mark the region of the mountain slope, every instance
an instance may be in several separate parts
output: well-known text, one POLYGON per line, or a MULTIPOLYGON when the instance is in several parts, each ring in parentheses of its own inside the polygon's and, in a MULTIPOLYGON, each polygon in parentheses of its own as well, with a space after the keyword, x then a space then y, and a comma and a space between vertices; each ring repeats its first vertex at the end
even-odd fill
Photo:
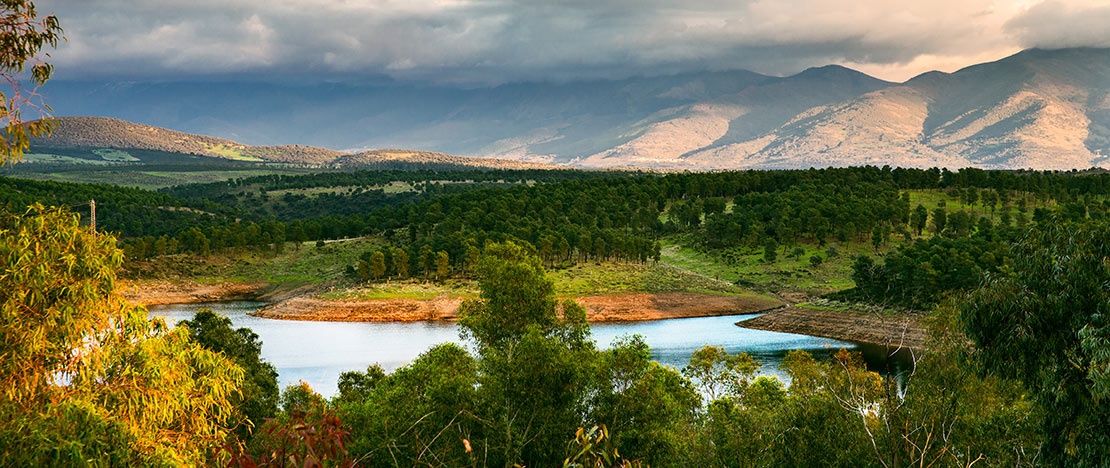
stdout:
POLYGON ((720 164, 731 167, 792 167, 882 164, 905 166, 1059 169, 1087 168, 1108 163, 1100 153, 1108 151, 1108 93, 1110 89, 1110 49, 1074 49, 1058 51, 1029 50, 996 62, 974 66, 951 74, 929 73, 904 84, 872 92, 834 106, 814 107, 761 138, 759 148, 739 147, 723 155, 720 149, 712 153, 720 164))
POLYGON ((49 136, 32 139, 32 147, 65 148, 98 148, 151 150, 237 160, 316 164, 329 163, 346 153, 327 149, 297 145, 279 146, 251 146, 225 139, 188 133, 111 118, 93 117, 57 117, 55 130, 49 136))
MULTIPOLYGON (((486 89, 397 83, 385 80, 346 83, 161 82, 155 83, 51 82, 42 90, 59 115, 101 114, 252 143, 288 142, 334 148, 355 148, 349 154, 373 148, 411 148, 423 151, 593 167, 654 167, 679 169, 796 168, 868 164, 902 166, 1062 169, 1110 166, 1110 49, 1031 50, 952 73, 929 72, 902 84, 888 83, 839 66, 815 68, 781 79, 742 70, 558 83, 513 83, 486 89)), ((228 143, 196 141, 189 151, 204 152, 228 143)), ((339 155, 323 152, 315 156, 290 156, 291 160, 325 161, 339 155)), ((245 152, 242 157, 277 160, 268 155, 245 152)))
POLYGON ((741 163, 730 161, 729 153, 749 153, 761 147, 760 142, 767 132, 788 123, 800 113, 817 106, 827 105, 856 97, 868 92, 887 87, 891 84, 842 67, 829 66, 811 69, 790 77, 767 80, 734 94, 719 96, 710 101, 661 112, 658 120, 638 123, 630 132, 637 136, 627 143, 575 162, 588 166, 638 166, 696 168, 746 167, 741 163))
POLYGON ((431 167, 445 169, 554 169, 560 166, 487 158, 471 158, 433 152, 402 150, 377 150, 352 154, 324 148, 299 145, 271 146, 252 146, 225 139, 181 132, 168 129, 103 117, 59 117, 53 134, 32 140, 32 152, 44 149, 77 149, 94 150, 107 149, 130 150, 149 150, 182 155, 200 156, 243 161, 323 165, 338 168, 375 169, 407 169, 431 167))

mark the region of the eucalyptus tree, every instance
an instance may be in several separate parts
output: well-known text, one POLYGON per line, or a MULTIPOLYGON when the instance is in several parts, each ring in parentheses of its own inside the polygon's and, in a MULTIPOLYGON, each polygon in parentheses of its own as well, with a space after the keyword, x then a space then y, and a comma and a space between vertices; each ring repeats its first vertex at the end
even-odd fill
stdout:
POLYGON ((1110 225, 1047 225, 1031 232, 1015 246, 1009 273, 996 275, 959 307, 965 330, 979 351, 979 362, 988 372, 1021 380, 1045 409, 1043 433, 1046 438, 1043 452, 1047 462, 1060 465, 1101 465, 1110 459, 1110 301, 1110 242, 1110 225))
POLYGON ((116 272, 124 259, 115 239, 80 226, 76 216, 63 210, 33 206, 24 213, 0 215, 0 357, 0 379, 6 383, 0 395, 0 412, 6 420, 0 427, 0 457, 14 465, 198 465, 229 436, 228 421, 234 414, 233 395, 238 394, 244 371, 235 363, 194 343, 185 328, 170 329, 160 320, 148 320, 144 309, 129 304, 116 291, 116 272))
POLYGON ((37 89, 23 89, 19 83, 27 81, 37 88, 47 82, 53 73, 53 66, 41 59, 43 49, 47 47, 54 48, 62 37, 62 30, 58 18, 52 14, 40 17, 33 2, 28 0, 4 0, 0 12, 0 79, 12 85, 12 89, 6 93, 0 92, 0 122, 6 126, 0 138, 0 166, 10 162, 18 162, 22 157, 23 151, 29 147, 29 138, 48 134, 53 127, 52 121, 45 119, 25 121, 23 110, 29 107, 45 108, 42 104, 34 101, 37 89))

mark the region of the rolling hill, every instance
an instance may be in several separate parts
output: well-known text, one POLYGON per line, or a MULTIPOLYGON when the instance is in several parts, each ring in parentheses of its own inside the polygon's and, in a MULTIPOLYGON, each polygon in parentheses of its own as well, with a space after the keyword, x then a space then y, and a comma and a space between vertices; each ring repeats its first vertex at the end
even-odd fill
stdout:
POLYGON ((340 157, 336 152, 308 150, 304 147, 352 148, 350 155, 377 148, 411 148, 419 151, 591 167, 641 167, 674 169, 797 168, 869 164, 916 167, 954 167, 1065 169, 1110 166, 1110 49, 1029 50, 991 63, 980 64, 951 73, 930 72, 903 83, 889 83, 840 66, 813 68, 789 77, 772 77, 742 70, 590 81, 514 83, 482 89, 373 80, 355 83, 151 82, 51 82, 42 90, 59 115, 104 115, 255 144, 294 143, 303 146, 242 150, 220 139, 174 141, 196 154, 231 152, 245 158, 321 162, 340 157))
POLYGON ((111 118, 97 117, 58 117, 53 131, 49 136, 31 139, 32 148, 79 149, 139 149, 245 161, 320 164, 330 163, 346 153, 322 148, 297 145, 277 146, 252 146, 225 139, 183 132, 111 118))
MULTIPOLYGON (((542 169, 559 167, 545 164, 487 158, 469 158, 434 152, 401 150, 378 150, 354 153, 301 145, 267 146, 252 146, 226 139, 183 132, 111 118, 97 117, 57 117, 55 130, 49 136, 33 139, 31 151, 75 150, 87 152, 93 158, 116 163, 143 163, 142 157, 132 157, 126 150, 139 150, 231 161, 322 166, 338 169, 406 169, 417 168, 542 169), (110 153, 103 150, 119 150, 110 153)), ((164 156, 159 162, 163 164, 167 163, 164 156)))

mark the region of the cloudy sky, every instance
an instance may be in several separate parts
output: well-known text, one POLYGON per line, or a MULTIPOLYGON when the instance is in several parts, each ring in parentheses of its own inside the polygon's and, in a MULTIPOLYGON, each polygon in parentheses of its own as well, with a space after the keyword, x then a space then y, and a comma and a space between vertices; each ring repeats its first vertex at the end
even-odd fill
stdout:
POLYGON ((841 64, 896 82, 932 69, 951 71, 975 63, 998 59, 1028 47, 1110 46, 1110 0, 517 0, 37 0, 39 14, 54 12, 60 19, 68 41, 52 54, 57 79, 105 78, 130 80, 218 76, 335 80, 384 75, 397 79, 472 84, 494 84, 517 80, 607 77, 742 68, 774 75, 788 75, 812 66, 841 64))

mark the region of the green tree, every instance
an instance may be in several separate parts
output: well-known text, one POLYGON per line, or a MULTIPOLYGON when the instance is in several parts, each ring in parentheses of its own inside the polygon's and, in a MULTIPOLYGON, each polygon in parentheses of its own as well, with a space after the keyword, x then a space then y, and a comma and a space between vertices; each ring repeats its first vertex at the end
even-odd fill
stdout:
POLYGON ((206 349, 219 353, 235 362, 245 372, 240 394, 231 395, 231 400, 239 413, 234 419, 236 432, 242 440, 247 440, 257 428, 261 426, 265 419, 274 417, 277 412, 279 389, 277 380, 278 374, 273 366, 261 358, 262 345, 257 334, 247 328, 233 329, 230 319, 219 315, 207 308, 201 308, 192 319, 179 322, 178 327, 183 327, 188 330, 192 339, 206 349))
POLYGON ((927 225, 928 217, 928 210, 923 205, 919 204, 911 213, 910 218, 910 224, 918 236, 920 236, 927 225))
POLYGON ((371 277, 371 267, 370 262, 364 259, 357 260, 357 269, 359 277, 362 281, 368 281, 371 277))
POLYGON ((148 320, 144 309, 130 305, 116 293, 115 277, 123 257, 113 237, 94 233, 80 226, 75 216, 61 210, 33 206, 23 215, 0 215, 0 328, 0 377, 6 384, 0 396, 0 412, 6 419, 0 427, 0 453, 6 462, 18 466, 91 464, 160 465, 198 464, 229 435, 226 422, 235 410, 230 397, 237 392, 244 372, 233 362, 192 342, 186 329, 168 329, 163 322, 148 320))
POLYGON ((472 241, 468 241, 466 245, 465 267, 467 272, 470 272, 476 268, 480 255, 480 249, 478 249, 472 241))
POLYGON ((878 250, 885 242, 884 235, 884 231, 880 225, 875 225, 872 230, 871 237, 871 241, 874 249, 878 250))
POLYGON ((385 256, 383 252, 379 251, 375 251, 371 255, 369 266, 370 271, 375 281, 381 278, 385 274, 386 270, 385 256))
POLYGON ((691 436, 697 430, 697 414, 701 404, 701 399, 691 382, 673 368, 651 360, 650 349, 639 335, 617 339, 609 349, 602 353, 593 375, 599 378, 594 389, 587 391, 590 411, 588 421, 604 423, 610 429, 613 441, 623 454, 642 460, 648 465, 663 466, 690 465, 694 460, 687 459, 695 442, 691 436))
POLYGON ((538 257, 526 247, 510 242, 488 245, 479 260, 477 270, 479 277, 480 299, 464 301, 460 310, 460 325, 465 338, 472 338, 482 347, 499 347, 509 342, 519 340, 528 327, 537 327, 544 333, 552 331, 559 325, 552 281, 546 277, 538 257))
POLYGON ((777 258, 777 249, 779 245, 777 241, 774 240, 774 238, 768 238, 764 243, 764 253, 763 257, 765 262, 769 263, 773 263, 777 258))
POLYGON ((343 415, 344 426, 351 429, 350 451, 375 466, 467 466, 474 455, 465 445, 481 437, 482 426, 477 416, 481 409, 477 407, 477 361, 458 344, 448 343, 436 346, 424 352, 411 363, 386 376, 374 365, 365 373, 345 373, 337 408, 343 415), (381 460, 376 465, 371 460, 381 460))
POLYGON ((1014 247, 1012 273, 994 277, 959 306, 964 328, 979 350, 979 362, 990 372, 1021 380, 1044 408, 1045 461, 1057 465, 1099 465, 1110 459, 1110 390, 1110 273, 1110 226, 1048 225, 1034 231, 1014 247))
POLYGON ((971 361, 973 350, 966 335, 959 330, 958 312, 952 300, 941 305, 927 320, 929 334, 926 352, 917 359, 900 398, 897 393, 885 395, 883 399, 885 427, 889 427, 890 451, 899 455, 901 461, 916 466, 935 461, 948 466, 970 466, 978 461, 991 466, 1018 466, 1035 464, 1042 436, 1039 429, 1044 414, 1018 382, 993 376, 977 376, 977 366, 971 361))
POLYGON ((569 301, 562 304, 563 320, 558 317, 553 284, 545 275, 538 257, 528 248, 511 242, 488 244, 479 261, 477 270, 481 292, 479 300, 466 300, 460 308, 461 335, 475 341, 479 355, 479 399, 489 425, 489 443, 497 464, 508 466, 517 463, 535 466, 561 458, 565 431, 581 425, 583 391, 588 388, 591 376, 588 364, 595 353, 582 307, 569 301))
POLYGON ((682 371, 683 375, 700 383, 703 393, 712 401, 725 394, 743 395, 761 364, 746 353, 731 355, 722 346, 703 346, 692 353, 689 363, 682 371))
POLYGON ((435 272, 435 253, 431 245, 426 244, 421 247, 419 261, 420 259, 420 265, 423 269, 425 281, 435 272))
POLYGON ((394 250, 393 258, 394 264, 394 269, 399 277, 403 279, 408 276, 409 262, 410 261, 408 253, 403 249, 398 248, 394 250))
POLYGON ((447 278, 450 271, 449 254, 445 251, 439 251, 436 255, 435 268, 436 266, 436 280, 438 281, 447 278))
POLYGON ((947 215, 944 207, 938 207, 933 211, 931 224, 932 230, 935 235, 938 235, 944 231, 947 223, 947 215))

